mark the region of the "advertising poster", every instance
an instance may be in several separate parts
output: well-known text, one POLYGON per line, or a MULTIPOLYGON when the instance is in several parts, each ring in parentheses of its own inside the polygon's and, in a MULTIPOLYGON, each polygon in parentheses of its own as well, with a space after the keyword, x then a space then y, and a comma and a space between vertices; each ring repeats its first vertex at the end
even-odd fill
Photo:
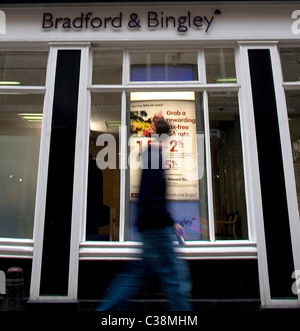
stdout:
MULTIPOLYGON (((186 241, 193 240, 208 240, 208 226, 200 217, 200 206, 199 201, 186 201, 182 202, 176 201, 168 201, 167 205, 167 209, 171 214, 175 222, 179 224, 183 227, 185 233, 185 237, 186 241)), ((134 225, 134 217, 132 217, 130 226, 129 237, 130 240, 139 240, 138 233, 134 225)), ((137 202, 130 202, 130 215, 136 215, 137 209, 137 202)))
POLYGON ((176 200, 195 200, 199 199, 198 179, 197 152, 196 128, 195 109, 195 102, 188 100, 166 100, 152 101, 139 101, 131 103, 130 155, 135 162, 131 162, 130 183, 130 198, 134 201, 138 196, 139 189, 140 173, 142 162, 139 158, 142 151, 146 148, 153 138, 155 121, 160 118, 164 118, 170 124, 170 135, 168 143, 164 145, 164 165, 166 173, 167 189, 167 199, 176 200))
POLYGON ((131 224, 130 239, 135 241, 134 221, 135 209, 140 187, 140 179, 142 163, 140 156, 143 151, 151 142, 155 133, 154 127, 156 119, 163 118, 169 123, 170 131, 168 142, 164 144, 163 159, 165 170, 167 186, 166 197, 168 201, 167 207, 175 221, 183 226, 186 236, 186 240, 200 240, 200 220, 198 164, 196 130, 195 100, 151 100, 147 101, 131 101, 130 142, 130 156, 131 160, 130 173, 130 206, 131 224))

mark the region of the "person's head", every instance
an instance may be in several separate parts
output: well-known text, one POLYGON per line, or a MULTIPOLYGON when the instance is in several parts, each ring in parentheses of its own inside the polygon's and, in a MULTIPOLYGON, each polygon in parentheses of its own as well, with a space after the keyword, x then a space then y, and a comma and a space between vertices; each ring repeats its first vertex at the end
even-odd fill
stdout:
POLYGON ((168 124, 167 121, 162 118, 158 120, 155 124, 155 128, 156 134, 158 134, 160 136, 163 134, 168 134, 170 129, 168 124))

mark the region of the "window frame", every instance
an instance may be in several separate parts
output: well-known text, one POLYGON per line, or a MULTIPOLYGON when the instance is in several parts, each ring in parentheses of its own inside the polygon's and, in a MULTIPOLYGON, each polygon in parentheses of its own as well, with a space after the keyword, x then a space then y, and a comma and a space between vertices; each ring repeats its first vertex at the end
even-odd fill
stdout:
POLYGON ((284 83, 282 73, 278 42, 274 41, 257 42, 253 41, 244 41, 239 43, 240 63, 241 68, 240 75, 240 81, 243 88, 240 91, 243 108, 248 109, 248 113, 244 123, 244 137, 246 142, 244 150, 246 158, 245 166, 247 190, 252 198, 248 201, 249 207, 249 212, 248 219, 251 223, 251 236, 256 243, 258 252, 257 256, 260 280, 259 282, 261 297, 261 302, 263 306, 275 307, 280 305, 284 307, 291 305, 295 306, 299 305, 299 295, 297 300, 286 300, 275 299, 271 298, 270 289, 268 263, 266 248, 266 241, 264 229, 263 210, 259 173, 258 158, 254 119, 248 54, 248 50, 255 49, 269 50, 272 65, 275 94, 276 98, 280 140, 281 140, 283 164, 285 180, 292 246, 294 261, 294 265, 296 270, 300 268, 299 260, 300 254, 300 249, 298 239, 300 235, 299 218, 296 189, 293 164, 288 121, 287 108, 284 89, 290 87, 291 83, 284 83))
MULTIPOLYGON (((297 195, 296 181, 294 167, 292 146, 291 143, 291 138, 288 115, 286 95, 286 91, 300 91, 300 81, 284 81, 280 52, 280 48, 299 48, 299 45, 295 44, 291 44, 283 45, 279 44, 275 56, 278 63, 276 74, 281 86, 278 84, 277 88, 282 94, 281 103, 278 107, 278 117, 280 134, 284 148, 282 148, 282 157, 287 162, 283 162, 285 175, 287 199, 290 222, 290 228, 295 270, 300 270, 300 247, 299 243, 300 231, 299 227, 300 219, 297 195)), ((300 295, 298 292, 298 301, 300 301, 300 295)))
MULTIPOLYGON (((220 91, 224 92, 229 91, 233 91, 238 92, 239 108, 240 113, 243 160, 245 182, 247 176, 245 166, 246 162, 244 153, 245 149, 245 143, 243 137, 243 130, 245 126, 244 116, 241 111, 243 105, 240 94, 240 58, 239 47, 231 45, 225 47, 219 46, 209 46, 206 48, 230 48, 234 50, 234 54, 237 79, 237 83, 223 83, 207 84, 206 79, 204 50, 206 47, 199 48, 193 47, 187 47, 186 51, 191 52, 197 52, 198 81, 152 82, 134 82, 130 81, 130 62, 129 55, 132 50, 137 49, 133 46, 128 48, 124 48, 120 46, 119 50, 123 50, 122 84, 112 85, 93 85, 91 76, 92 68, 93 49, 90 50, 89 62, 87 93, 104 92, 122 92, 121 111, 121 160, 122 164, 126 164, 127 160, 127 142, 124 138, 126 135, 126 93, 130 92, 149 91, 191 91, 203 93, 203 101, 205 129, 206 167, 208 201, 209 229, 209 241, 188 241, 187 247, 180 247, 176 248, 181 256, 187 259, 243 258, 250 259, 257 259, 257 253, 256 242, 254 233, 253 222, 250 222, 249 205, 249 196, 246 183, 245 188, 248 234, 248 239, 240 240, 216 240, 214 233, 214 218, 212 188, 210 144, 208 98, 207 93, 220 91)), ((112 242, 108 241, 98 241, 94 242, 85 240, 85 220, 81 232, 80 239, 79 260, 101 260, 136 259, 140 250, 141 243, 137 242, 124 240, 125 209, 126 203, 125 189, 126 183, 126 169, 122 167, 121 171, 120 194, 120 226, 119 241, 112 242)), ((173 52, 177 52, 181 49, 169 48, 164 51, 173 52)), ((151 53, 156 52, 162 52, 165 50, 157 49, 151 49, 151 53)), ((116 50, 116 48, 103 47, 101 50, 116 50)), ((142 51, 146 52, 150 49, 143 49, 142 51)))
POLYGON ((33 230, 32 239, 5 237, 0 237, 0 258, 19 258, 32 259, 33 255, 35 232, 35 226, 37 223, 38 197, 39 184, 40 178, 41 164, 43 157, 43 139, 48 116, 45 110, 46 101, 47 81, 50 51, 49 45, 26 45, 26 47, 22 46, 23 45, 7 46, 3 45, 1 52, 18 52, 22 53, 31 52, 48 52, 47 60, 46 75, 44 85, 22 85, 10 86, 0 85, 0 93, 17 93, 30 95, 33 94, 39 94, 44 95, 43 110, 43 118, 40 139, 41 137, 39 152, 39 157, 37 177, 37 186, 35 202, 35 212, 33 222, 33 230))

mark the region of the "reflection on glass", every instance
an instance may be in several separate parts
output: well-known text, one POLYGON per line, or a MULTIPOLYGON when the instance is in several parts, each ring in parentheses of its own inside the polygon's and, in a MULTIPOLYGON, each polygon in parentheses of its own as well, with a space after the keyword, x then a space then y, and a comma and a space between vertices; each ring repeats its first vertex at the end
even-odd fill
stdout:
POLYGON ((290 132, 293 155, 294 166, 296 185, 297 194, 299 210, 300 210, 300 91, 286 91, 286 95, 288 114, 290 132))
POLYGON ((86 240, 101 241, 109 241, 119 240, 120 191, 119 149, 119 127, 121 123, 121 93, 92 93, 92 98, 90 128, 89 161, 86 224, 86 240))
POLYGON ((236 92, 210 92, 209 97, 209 111, 210 133, 213 190, 214 208, 215 230, 216 239, 244 239, 248 238, 247 225, 243 163, 240 128, 238 100, 236 92))
POLYGON ((44 95, 0 94, 0 190, 0 237, 19 238, 32 238, 33 234, 33 230, 37 177, 41 128, 42 120, 43 103, 44 95))
POLYGON ((188 81, 198 80, 197 63, 197 53, 193 52, 179 52, 169 53, 166 52, 162 53, 130 53, 130 81, 188 81))
POLYGON ((281 67, 282 65, 283 80, 287 82, 292 81, 299 81, 300 79, 300 48, 290 48, 286 49, 280 49, 281 67))
MULTIPOLYGON (((170 135, 163 143, 164 167, 167 186, 166 190, 167 208, 176 222, 183 226, 187 241, 196 240, 209 240, 207 206, 207 195, 204 141, 204 132, 202 98, 202 93, 184 92, 178 92, 137 92, 128 94, 130 117, 128 116, 130 143, 130 165, 128 189, 129 201, 127 208, 129 221, 125 225, 125 240, 139 240, 138 232, 135 227, 135 222, 137 210, 137 205, 140 189, 140 179, 143 161, 141 155, 144 150, 157 139, 155 135, 155 124, 158 118, 163 118, 170 124, 170 135)), ((150 164, 155 168, 151 159, 150 164)), ((147 190, 147 187, 141 189, 147 190)))
POLYGON ((223 48, 225 49, 205 49, 205 57, 206 67, 207 83, 236 83, 236 75, 234 53, 234 49, 229 49, 223 48))
POLYGON ((92 84, 122 84, 122 52, 116 51, 115 52, 111 51, 94 51, 93 56, 93 63, 92 84))
POLYGON ((11 86, 29 85, 34 86, 40 86, 45 85, 46 69, 47 65, 48 53, 46 52, 0 52, 0 85, 11 86))

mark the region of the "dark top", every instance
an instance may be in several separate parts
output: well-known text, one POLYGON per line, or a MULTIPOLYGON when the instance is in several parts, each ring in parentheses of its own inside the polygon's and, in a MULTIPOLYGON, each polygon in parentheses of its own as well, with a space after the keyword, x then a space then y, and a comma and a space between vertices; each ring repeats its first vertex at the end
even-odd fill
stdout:
POLYGON ((143 169, 141 179, 137 214, 136 225, 139 230, 142 231, 147 229, 160 228, 174 225, 174 221, 166 208, 166 186, 165 171, 162 165, 162 154, 160 148, 157 146, 150 145, 146 151, 142 154, 143 162, 143 169))

